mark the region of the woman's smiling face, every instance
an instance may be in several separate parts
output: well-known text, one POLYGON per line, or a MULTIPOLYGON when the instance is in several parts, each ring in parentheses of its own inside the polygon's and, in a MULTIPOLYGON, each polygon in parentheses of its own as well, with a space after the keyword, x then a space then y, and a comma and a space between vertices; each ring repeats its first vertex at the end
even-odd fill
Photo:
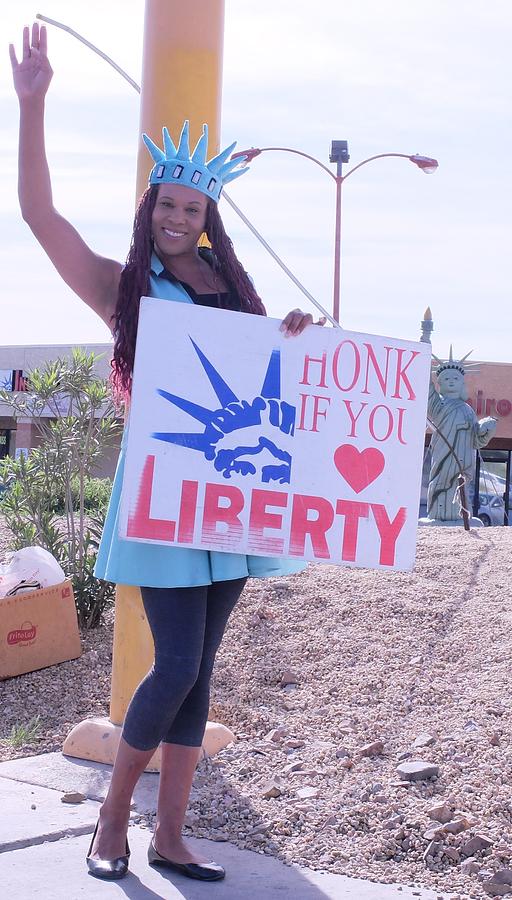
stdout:
POLYGON ((152 216, 152 231, 155 247, 161 256, 176 256, 186 253, 195 252, 199 238, 204 231, 208 201, 207 197, 199 191, 182 185, 168 184, 161 184, 158 188, 158 193, 152 216))

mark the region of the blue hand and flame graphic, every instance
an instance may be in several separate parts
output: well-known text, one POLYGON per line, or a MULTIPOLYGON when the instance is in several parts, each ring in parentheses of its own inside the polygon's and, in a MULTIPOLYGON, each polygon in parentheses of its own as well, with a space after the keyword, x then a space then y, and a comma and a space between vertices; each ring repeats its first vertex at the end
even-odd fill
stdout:
POLYGON ((203 432, 153 432, 152 438, 201 452, 206 460, 213 462, 215 470, 228 479, 235 473, 244 476, 257 475, 256 463, 259 454, 267 450, 276 462, 261 465, 260 477, 263 483, 276 482, 283 484, 290 484, 292 455, 262 433, 255 440, 253 431, 245 443, 239 443, 241 436, 236 434, 244 429, 262 425, 264 421, 284 435, 294 436, 296 407, 281 399, 281 358, 279 349, 272 350, 260 393, 249 401, 238 397, 191 337, 192 344, 220 404, 217 409, 210 409, 160 388, 156 391, 162 398, 185 412, 204 426, 203 432), (218 446, 227 442, 229 447, 218 446))

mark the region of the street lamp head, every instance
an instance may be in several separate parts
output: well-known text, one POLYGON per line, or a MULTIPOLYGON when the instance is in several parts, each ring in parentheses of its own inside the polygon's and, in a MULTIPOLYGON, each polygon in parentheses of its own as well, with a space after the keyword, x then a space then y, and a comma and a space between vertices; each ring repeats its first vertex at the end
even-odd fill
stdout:
POLYGON ((257 148, 250 148, 252 149, 237 152, 232 154, 230 158, 233 159, 243 157, 245 157, 245 161, 248 163, 252 161, 256 156, 261 154, 262 150, 257 148))
POLYGON ((409 157, 410 161, 416 165, 426 174, 433 174, 437 169, 439 164, 437 160, 432 158, 427 157, 416 154, 409 157))

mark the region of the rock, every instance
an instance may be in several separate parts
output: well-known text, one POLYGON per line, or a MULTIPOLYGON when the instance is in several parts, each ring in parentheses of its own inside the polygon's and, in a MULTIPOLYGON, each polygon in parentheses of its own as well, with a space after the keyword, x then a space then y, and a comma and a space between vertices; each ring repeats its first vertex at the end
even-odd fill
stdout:
POLYGON ((339 765, 340 767, 348 770, 352 768, 354 764, 352 760, 349 758, 345 758, 340 761, 339 765))
POLYGON ((298 676, 289 669, 288 669, 282 674, 280 683, 283 688, 289 685, 295 685, 299 684, 300 680, 298 676))
POLYGON ((397 766, 396 771, 401 779, 409 781, 417 781, 439 776, 439 768, 437 765, 421 760, 401 763, 397 766))
POLYGON ((427 732, 423 732, 418 735, 414 741, 413 745, 415 749, 419 749, 430 746, 435 743, 435 737, 427 732))
POLYGON ((462 874, 470 876, 477 873, 480 869, 480 864, 477 860, 471 857, 462 861, 460 865, 460 870, 462 874))
POLYGON ((79 792, 69 792, 61 795, 61 802, 69 804, 77 804, 81 803, 87 799, 85 795, 79 792))
POLYGON ((314 799, 318 798, 320 794, 320 790, 318 788, 311 786, 305 786, 307 787, 300 788, 296 791, 296 795, 301 799, 314 799))
POLYGON ((505 710, 502 708, 498 706, 490 706, 485 710, 488 715, 497 716, 495 717, 500 717, 504 714, 505 710))
POLYGON ((431 826, 424 832, 423 836, 426 840, 431 841, 436 839, 442 836, 443 831, 442 826, 436 828, 431 826))
POLYGON ((508 894, 512 893, 512 869, 504 868, 496 872, 487 880, 483 882, 482 887, 490 896, 505 896, 508 894))
POLYGON ((299 761, 288 764, 283 768, 283 773, 288 774, 294 772, 298 772, 299 770, 303 770, 303 763, 299 761))
POLYGON ((435 855, 441 848, 441 843, 431 840, 428 845, 424 852, 423 856, 424 862, 430 857, 435 855))
POLYGON ((470 719, 465 723, 464 727, 464 731, 469 732, 473 732, 477 731, 479 727, 478 725, 474 720, 470 719))
POLYGON ((397 814, 392 816, 383 822, 383 827, 389 829, 396 828, 400 826, 403 820, 403 816, 397 814))
POLYGON ((260 617, 256 612, 249 617, 248 621, 248 625, 252 628, 258 627, 262 623, 262 619, 260 617))
POLYGON ((478 873, 478 877, 479 881, 483 882, 487 881, 491 879, 495 873, 494 874, 493 870, 487 869, 483 869, 481 868, 478 873))
POLYGON ((305 746, 305 741, 297 739, 288 738, 284 743, 284 747, 291 749, 299 749, 305 746))
POLYGON ((462 845, 461 852, 468 857, 472 856, 477 852, 488 849, 493 845, 493 841, 488 836, 481 834, 477 834, 462 845))
POLYGON ((329 715, 330 711, 329 707, 320 707, 312 709, 310 714, 316 716, 325 717, 329 715))
POLYGON ((185 814, 184 824, 189 827, 193 827, 198 823, 200 818, 198 814, 192 811, 187 811, 186 816, 185 814))
POLYGON ((324 820, 323 827, 331 827, 336 825, 338 820, 337 819, 334 815, 330 815, 325 821, 324 820))
POLYGON ((221 815, 217 815, 219 816, 214 816, 210 821, 211 826, 215 828, 220 828, 224 825, 226 824, 225 817, 221 815))
POLYGON ((256 834, 263 834, 267 833, 270 829, 269 825, 264 823, 260 823, 260 824, 251 829, 247 832, 248 836, 252 836, 256 834))
POLYGON ((494 874, 493 879, 495 882, 508 885, 512 885, 512 869, 507 867, 499 870, 494 874))
POLYGON ((31 810, 35 810, 37 809, 36 804, 31 804, 31 810))
POLYGON ((307 814, 311 813, 316 812, 315 806, 310 803, 300 802, 302 803, 296 803, 296 809, 307 814))
POLYGON ((372 757, 377 756, 382 754, 384 749, 384 745, 382 741, 376 740, 361 747, 358 752, 360 757, 372 757))
POLYGON ((472 824, 464 817, 452 820, 446 823, 441 827, 443 832, 456 835, 470 828, 472 824))
POLYGON ((445 803, 441 803, 429 808, 427 811, 427 815, 432 819, 439 822, 444 824, 450 822, 452 818, 453 812, 451 808, 445 803))
POLYGON ((270 587, 272 591, 288 591, 292 590, 293 585, 287 581, 279 580, 271 580, 270 587))
POLYGON ((410 665, 419 665, 423 663, 423 658, 420 654, 419 656, 412 657, 410 661, 410 665))
POLYGON ((256 611, 256 615, 262 620, 271 620, 275 619, 276 615, 274 611, 269 607, 264 606, 260 606, 256 611))
POLYGON ((460 853, 458 849, 454 847, 445 847, 443 851, 445 856, 449 858, 453 862, 457 865, 460 861, 460 853))
POLYGON ((349 757, 349 753, 346 749, 342 748, 339 748, 336 752, 335 754, 337 758, 344 758, 349 757))
POLYGON ((500 735, 498 732, 494 732, 489 736, 489 741, 492 746, 499 746, 500 744, 500 735))
POLYGON ((278 743, 282 741, 282 739, 288 735, 288 730, 285 726, 281 725, 271 731, 266 735, 265 740, 278 743))
POLYGON ((502 885, 497 884, 491 880, 487 880, 489 881, 484 882, 482 886, 483 890, 491 896, 510 896, 512 890, 512 886, 508 886, 502 885))
POLYGON ((275 798, 281 796, 282 792, 280 785, 276 780, 272 780, 264 783, 261 790, 261 796, 266 799, 275 798))

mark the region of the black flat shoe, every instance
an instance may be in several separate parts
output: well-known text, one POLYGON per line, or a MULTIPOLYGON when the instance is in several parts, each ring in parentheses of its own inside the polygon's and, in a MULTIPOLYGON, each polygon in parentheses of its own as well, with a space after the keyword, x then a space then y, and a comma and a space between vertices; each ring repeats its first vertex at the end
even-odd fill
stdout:
POLYGON ((155 847, 153 838, 148 849, 148 861, 150 865, 160 866, 168 868, 194 879, 205 881, 214 881, 223 879, 225 876, 225 871, 223 867, 214 862, 201 864, 189 863, 176 863, 160 855, 155 847))
POLYGON ((128 871, 128 862, 130 855, 128 840, 126 840, 126 854, 120 857, 110 860, 97 859, 90 856, 99 825, 99 820, 95 828, 86 860, 89 874, 97 878, 108 880, 118 880, 124 877, 128 871))

